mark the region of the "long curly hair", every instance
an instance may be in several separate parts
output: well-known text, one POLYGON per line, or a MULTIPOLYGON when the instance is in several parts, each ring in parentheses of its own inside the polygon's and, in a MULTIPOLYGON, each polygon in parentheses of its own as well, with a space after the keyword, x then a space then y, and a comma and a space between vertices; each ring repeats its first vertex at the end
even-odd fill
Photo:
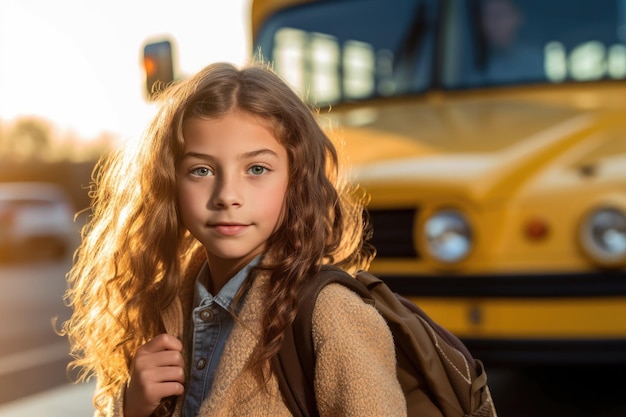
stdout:
POLYGON ((263 262, 258 268, 268 276, 269 290, 265 311, 261 313, 263 334, 250 363, 255 375, 262 379, 269 377, 267 363, 279 350, 285 328, 295 317, 297 295, 305 280, 313 276, 323 263, 334 263, 350 271, 367 268, 375 252, 366 242, 368 227, 364 214, 365 194, 342 177, 336 148, 320 125, 315 109, 306 104, 264 63, 254 63, 239 69, 229 64, 217 63, 208 66, 192 77, 168 87, 158 98, 159 109, 145 133, 137 143, 128 143, 100 161, 95 170, 90 195, 92 200, 90 217, 82 232, 82 241, 69 274, 66 298, 74 312, 63 328, 70 340, 74 359, 70 365, 80 370, 79 379, 97 378, 99 389, 94 401, 97 408, 127 382, 130 374, 130 363, 137 348, 161 332, 160 310, 165 308, 177 297, 184 266, 199 244, 182 225, 177 207, 176 167, 184 152, 183 122, 188 118, 220 118, 233 111, 243 112, 266 122, 288 153, 289 176, 282 222, 269 240, 263 262))

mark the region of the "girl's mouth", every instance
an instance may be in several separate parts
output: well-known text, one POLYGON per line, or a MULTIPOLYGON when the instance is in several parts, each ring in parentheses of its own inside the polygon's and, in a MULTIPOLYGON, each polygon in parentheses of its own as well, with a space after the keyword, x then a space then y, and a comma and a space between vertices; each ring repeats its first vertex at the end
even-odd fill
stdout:
POLYGON ((244 231, 249 225, 239 224, 219 223, 213 225, 212 228, 222 235, 227 236, 232 236, 237 235, 244 231))

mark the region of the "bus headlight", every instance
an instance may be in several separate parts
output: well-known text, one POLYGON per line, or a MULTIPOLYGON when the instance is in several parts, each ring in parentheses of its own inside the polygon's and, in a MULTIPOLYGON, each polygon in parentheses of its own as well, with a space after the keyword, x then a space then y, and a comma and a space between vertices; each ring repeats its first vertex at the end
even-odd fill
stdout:
POLYGON ((425 239, 426 247, 430 255, 437 260, 444 263, 452 263, 460 261, 467 256, 472 246, 472 234, 470 225, 465 216, 459 211, 450 209, 441 211, 434 214, 425 221, 423 230, 425 239))
POLYGON ((602 208, 594 211, 589 214, 582 223, 580 229, 580 241, 583 249, 592 260, 605 266, 618 266, 626 261, 626 216, 622 211, 612 208, 602 208))

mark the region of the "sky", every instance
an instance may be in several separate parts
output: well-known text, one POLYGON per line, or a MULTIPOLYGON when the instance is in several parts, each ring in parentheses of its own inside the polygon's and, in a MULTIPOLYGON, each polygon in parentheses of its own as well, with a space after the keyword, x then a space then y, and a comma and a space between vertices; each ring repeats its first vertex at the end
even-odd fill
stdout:
POLYGON ((109 0, 105 1, 83 0, 0 0, 0 121, 7 122, 23 116, 36 116, 46 119, 63 131, 73 132, 85 140, 93 139, 104 132, 122 137, 136 137, 145 128, 154 109, 146 100, 143 88, 145 84, 141 58, 144 43, 167 38, 173 41, 178 75, 190 74, 215 61, 225 61, 240 65, 246 63, 251 51, 248 28, 250 0, 109 0))

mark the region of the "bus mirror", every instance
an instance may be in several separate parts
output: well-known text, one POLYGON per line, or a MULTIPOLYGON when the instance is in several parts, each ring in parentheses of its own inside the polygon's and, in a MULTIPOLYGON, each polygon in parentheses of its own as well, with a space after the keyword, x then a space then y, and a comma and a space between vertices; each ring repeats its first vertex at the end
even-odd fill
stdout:
POLYGON ((157 93, 165 89, 174 79, 174 69, 172 49, 171 41, 165 40, 160 42, 149 43, 144 46, 143 57, 143 64, 145 72, 146 82, 146 92, 148 99, 153 99, 157 93))

